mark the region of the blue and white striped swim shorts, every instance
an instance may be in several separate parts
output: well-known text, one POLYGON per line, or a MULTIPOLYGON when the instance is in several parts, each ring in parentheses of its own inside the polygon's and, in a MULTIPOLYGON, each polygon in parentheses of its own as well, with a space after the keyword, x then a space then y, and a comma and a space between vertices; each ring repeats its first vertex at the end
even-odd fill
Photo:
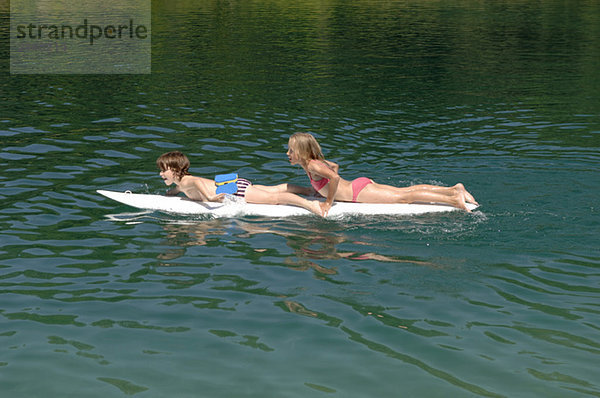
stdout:
POLYGON ((238 178, 236 182, 237 186, 237 192, 232 195, 244 198, 245 196, 246 191, 247 187, 252 185, 252 184, 249 180, 242 178, 238 178))

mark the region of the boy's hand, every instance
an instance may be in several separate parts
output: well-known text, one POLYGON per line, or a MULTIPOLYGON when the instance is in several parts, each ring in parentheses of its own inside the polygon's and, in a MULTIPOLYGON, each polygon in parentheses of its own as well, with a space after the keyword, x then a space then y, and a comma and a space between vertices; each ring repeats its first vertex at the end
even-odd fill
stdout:
POLYGON ((170 189, 166 192, 166 196, 173 196, 177 195, 180 191, 175 187, 170 189))
POLYGON ((216 202, 221 202, 224 200, 226 193, 221 193, 209 198, 208 197, 209 201, 216 202))

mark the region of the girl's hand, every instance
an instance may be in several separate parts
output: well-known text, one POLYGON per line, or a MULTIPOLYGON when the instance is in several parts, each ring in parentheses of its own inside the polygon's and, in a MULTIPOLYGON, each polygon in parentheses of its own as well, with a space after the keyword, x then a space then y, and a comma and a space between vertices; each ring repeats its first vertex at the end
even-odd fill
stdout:
POLYGON ((325 202, 320 202, 319 204, 321 208, 322 216, 325 217, 327 216, 329 211, 333 204, 325 202))

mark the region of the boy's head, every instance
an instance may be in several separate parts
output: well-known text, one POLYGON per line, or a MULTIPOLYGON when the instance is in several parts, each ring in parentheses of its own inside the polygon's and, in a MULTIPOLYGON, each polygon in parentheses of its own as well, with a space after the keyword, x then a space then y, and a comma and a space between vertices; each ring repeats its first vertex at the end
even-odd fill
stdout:
POLYGON ((165 171, 169 169, 173 172, 178 179, 180 179, 184 176, 190 174, 188 170, 190 166, 190 162, 186 155, 178 151, 173 151, 166 153, 162 154, 156 161, 157 166, 161 171, 165 171))

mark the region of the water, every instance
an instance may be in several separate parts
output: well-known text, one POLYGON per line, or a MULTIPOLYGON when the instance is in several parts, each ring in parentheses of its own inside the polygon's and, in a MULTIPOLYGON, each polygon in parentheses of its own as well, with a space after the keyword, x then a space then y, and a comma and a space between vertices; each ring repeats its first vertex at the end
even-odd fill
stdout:
POLYGON ((572 3, 547 0, 535 3, 346 2, 154 2, 152 75, 146 76, 9 76, 5 67, 1 82, 0 145, 0 390, 3 397, 67 396, 208 397, 586 396, 600 396, 599 333, 598 167, 600 163, 599 5, 592 1, 572 3), (311 131, 320 138, 327 157, 339 163, 345 178, 367 175, 378 181, 402 186, 416 183, 465 184, 483 206, 477 212, 408 217, 354 217, 323 221, 313 217, 212 219, 139 212, 96 195, 96 188, 164 193, 154 162, 162 152, 179 148, 191 157, 193 173, 207 176, 235 170, 258 183, 307 182, 300 169, 290 166, 285 155, 287 139, 295 131, 311 131))

